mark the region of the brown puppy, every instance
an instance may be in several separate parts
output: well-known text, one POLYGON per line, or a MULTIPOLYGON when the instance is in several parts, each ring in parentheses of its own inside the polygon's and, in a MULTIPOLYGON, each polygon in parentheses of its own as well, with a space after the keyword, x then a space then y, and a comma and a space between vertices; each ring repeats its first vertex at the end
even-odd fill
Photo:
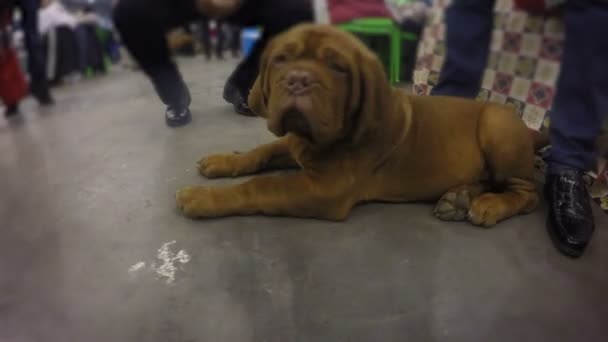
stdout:
POLYGON ((491 226, 514 215, 531 212, 537 205, 538 197, 533 179, 533 143, 527 128, 509 107, 456 98, 410 96, 390 86, 379 59, 353 36, 330 26, 301 25, 276 38, 265 51, 259 76, 249 97, 250 108, 267 119, 269 130, 282 138, 243 154, 215 155, 199 161, 200 172, 207 178, 240 176, 274 168, 299 167, 299 171, 282 175, 260 176, 239 185, 223 187, 187 187, 177 193, 177 205, 190 217, 210 217, 261 214, 344 220, 355 204, 371 201, 403 202, 414 201, 438 201, 434 215, 445 220, 468 220, 476 225, 491 226))

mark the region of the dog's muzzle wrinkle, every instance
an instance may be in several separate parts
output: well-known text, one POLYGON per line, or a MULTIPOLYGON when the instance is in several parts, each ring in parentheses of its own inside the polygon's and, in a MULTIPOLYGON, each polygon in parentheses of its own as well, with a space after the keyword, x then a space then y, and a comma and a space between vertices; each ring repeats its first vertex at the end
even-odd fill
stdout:
POLYGON ((282 129, 285 134, 290 132, 312 139, 312 131, 309 123, 306 119, 302 113, 297 110, 288 110, 284 115, 282 119, 282 129))

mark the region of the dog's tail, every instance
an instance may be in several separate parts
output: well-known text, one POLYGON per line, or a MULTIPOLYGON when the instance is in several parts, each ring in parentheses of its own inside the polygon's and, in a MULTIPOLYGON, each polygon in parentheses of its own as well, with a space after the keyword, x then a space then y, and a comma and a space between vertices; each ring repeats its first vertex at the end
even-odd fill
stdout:
POLYGON ((531 133, 533 141, 534 151, 538 151, 542 149, 550 144, 549 135, 547 130, 540 132, 532 130, 531 133))

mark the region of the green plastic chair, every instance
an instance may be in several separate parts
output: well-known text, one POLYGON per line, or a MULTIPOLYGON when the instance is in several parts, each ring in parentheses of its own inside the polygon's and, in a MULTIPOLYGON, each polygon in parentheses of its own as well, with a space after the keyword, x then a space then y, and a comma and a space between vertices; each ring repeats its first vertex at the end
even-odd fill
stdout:
POLYGON ((345 23, 337 25, 341 28, 349 32, 354 33, 372 36, 387 36, 390 40, 389 65, 389 80, 394 85, 399 83, 401 72, 402 40, 416 41, 419 37, 415 34, 410 32, 402 32, 399 26, 392 19, 386 18, 361 18, 345 23))

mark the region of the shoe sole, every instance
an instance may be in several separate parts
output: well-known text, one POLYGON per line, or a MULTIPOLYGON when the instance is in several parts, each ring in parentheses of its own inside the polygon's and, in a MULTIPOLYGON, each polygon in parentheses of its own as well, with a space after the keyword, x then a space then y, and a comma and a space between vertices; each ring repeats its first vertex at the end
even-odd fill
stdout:
POLYGON ((166 125, 173 128, 184 126, 189 124, 191 121, 192 119, 190 114, 185 120, 170 120, 166 119, 166 125))
POLYGON ((258 116, 250 110, 242 110, 240 106, 236 104, 233 104, 233 107, 235 111, 237 114, 249 117, 253 117, 258 116))
POLYGON ((572 258, 580 258, 583 254, 585 250, 587 245, 585 245, 579 248, 572 247, 572 246, 562 241, 553 225, 549 216, 548 216, 546 220, 546 228, 554 246, 563 254, 572 258))
POLYGON ((258 116, 249 109, 244 110, 240 107, 240 103, 241 99, 239 94, 240 94, 239 90, 233 85, 229 85, 224 88, 223 95, 223 99, 227 102, 233 105, 235 112, 240 115, 251 117, 258 116))

